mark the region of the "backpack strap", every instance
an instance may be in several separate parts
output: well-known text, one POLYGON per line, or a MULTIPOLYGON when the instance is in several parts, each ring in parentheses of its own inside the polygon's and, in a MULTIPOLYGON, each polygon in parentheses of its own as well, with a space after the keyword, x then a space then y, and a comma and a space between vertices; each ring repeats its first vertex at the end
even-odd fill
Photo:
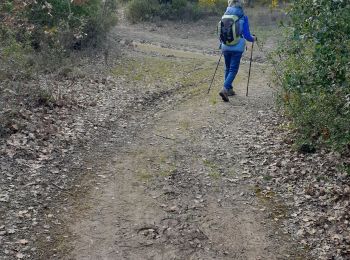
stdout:
POLYGON ((226 14, 222 16, 222 19, 225 19, 230 18, 231 19, 235 16, 239 17, 236 15, 226 15, 226 14))
MULTIPOLYGON (((239 19, 237 20, 238 22, 243 18, 244 18, 245 15, 243 13, 240 17, 239 15, 239 19)), ((243 37, 243 29, 244 25, 242 23, 241 33, 240 31, 241 35, 239 36, 243 37)), ((243 22, 244 24, 244 21, 243 22)))

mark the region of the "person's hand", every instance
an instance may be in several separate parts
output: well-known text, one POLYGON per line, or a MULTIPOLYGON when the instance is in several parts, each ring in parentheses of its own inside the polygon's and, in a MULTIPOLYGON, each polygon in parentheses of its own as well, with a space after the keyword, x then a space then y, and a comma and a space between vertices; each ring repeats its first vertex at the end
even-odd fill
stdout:
POLYGON ((256 35, 253 35, 254 42, 257 41, 258 41, 258 39, 256 35))

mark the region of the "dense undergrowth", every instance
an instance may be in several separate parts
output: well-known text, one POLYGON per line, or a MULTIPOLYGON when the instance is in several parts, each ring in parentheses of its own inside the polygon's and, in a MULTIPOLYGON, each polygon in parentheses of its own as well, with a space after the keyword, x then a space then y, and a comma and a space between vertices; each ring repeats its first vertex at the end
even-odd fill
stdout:
POLYGON ((1 64, 0 75, 0 79, 28 77, 33 74, 33 70, 40 68, 49 68, 51 64, 58 64, 61 58, 67 55, 68 52, 73 49, 79 49, 89 46, 97 46, 102 43, 108 30, 116 23, 116 0, 76 0, 72 1, 54 0, 27 0, 23 1, 15 0, 7 0, 0 3, 0 50, 2 54, 0 60, 1 64))
POLYGON ((346 1, 327 1, 295 0, 289 13, 292 26, 287 28, 287 34, 276 54, 276 58, 280 59, 283 92, 281 98, 287 115, 291 118, 300 138, 300 143, 306 143, 313 146, 324 144, 343 152, 349 151, 350 139, 350 38, 350 4, 346 1))
MULTIPOLYGON (((157 22, 163 20, 169 20, 187 22, 191 22, 202 19, 205 19, 210 16, 220 17, 223 14, 227 7, 227 0, 152 0, 148 1, 138 0, 119 0, 124 4, 126 4, 126 14, 129 21, 136 23, 147 21, 153 21, 157 22)), ((282 11, 282 8, 287 5, 286 1, 282 1, 268 0, 248 0, 246 3, 247 10, 250 10, 249 17, 257 17, 262 18, 257 25, 260 26, 266 26, 268 22, 275 27, 278 22, 282 19, 285 19, 285 15, 282 11)))
POLYGON ((209 15, 216 14, 220 14, 226 9, 227 5, 227 0, 171 0, 173 1, 165 0, 151 0, 147 1, 139 0, 126 0, 123 2, 127 2, 127 16, 130 21, 135 23, 138 22, 149 20, 159 19, 164 20, 164 19, 171 20, 197 20, 204 16, 209 15))

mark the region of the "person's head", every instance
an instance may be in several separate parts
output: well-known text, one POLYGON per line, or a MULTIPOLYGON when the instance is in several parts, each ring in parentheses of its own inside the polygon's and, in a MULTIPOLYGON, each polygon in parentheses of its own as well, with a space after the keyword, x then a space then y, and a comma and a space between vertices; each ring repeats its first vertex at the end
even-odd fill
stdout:
POLYGON ((244 0, 228 0, 228 6, 231 7, 237 6, 242 7, 244 3, 244 0))

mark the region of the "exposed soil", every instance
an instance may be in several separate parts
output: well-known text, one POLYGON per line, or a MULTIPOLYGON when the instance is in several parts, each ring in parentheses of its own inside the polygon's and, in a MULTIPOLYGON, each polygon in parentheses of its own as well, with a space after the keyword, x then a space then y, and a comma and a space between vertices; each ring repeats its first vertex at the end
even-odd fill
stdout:
MULTIPOLYGON (((77 238, 72 258, 81 259, 289 259, 296 259, 295 250, 289 240, 278 229, 276 224, 263 211, 263 207, 256 196, 254 187, 250 181, 245 181, 245 175, 238 162, 247 156, 245 142, 256 135, 259 127, 254 119, 254 111, 249 108, 250 102, 256 102, 253 97, 248 100, 237 96, 230 106, 220 103, 213 107, 204 95, 198 95, 173 107, 157 112, 150 125, 143 128, 135 137, 131 143, 117 149, 111 161, 97 173, 103 174, 108 181, 103 183, 100 190, 92 192, 90 197, 93 207, 72 227, 77 238)), ((269 109, 263 105, 259 109, 269 109)))
MULTIPOLYGON (((175 84, 177 88, 165 94, 164 100, 156 99, 147 104, 141 113, 135 113, 129 118, 122 134, 114 135, 109 144, 109 154, 99 153, 93 155, 95 160, 89 164, 93 171, 101 180, 83 202, 88 204, 89 210, 78 211, 71 229, 74 237, 69 240, 75 250, 67 258, 82 259, 303 259, 304 250, 299 250, 288 235, 284 234, 277 221, 272 218, 267 207, 256 194, 254 182, 238 163, 250 157, 247 147, 263 129, 258 120, 261 113, 272 109, 273 93, 263 72, 269 69, 267 65, 257 64, 251 82, 251 95, 245 98, 245 87, 248 64, 243 63, 235 87, 237 94, 229 104, 222 103, 217 93, 221 83, 222 67, 218 73, 217 80, 210 95, 206 93, 210 76, 214 69, 217 56, 211 56, 216 37, 208 33, 207 40, 200 39, 190 31, 184 40, 177 36, 190 29, 184 25, 168 34, 163 34, 163 28, 121 26, 116 29, 116 35, 123 38, 121 43, 132 49, 126 55, 132 59, 123 61, 125 68, 117 69, 116 73, 128 76, 142 87, 146 84, 153 85, 160 81, 166 89, 175 84), (156 74, 154 79, 146 73, 156 74)), ((272 211, 281 205, 270 205, 272 211)))

